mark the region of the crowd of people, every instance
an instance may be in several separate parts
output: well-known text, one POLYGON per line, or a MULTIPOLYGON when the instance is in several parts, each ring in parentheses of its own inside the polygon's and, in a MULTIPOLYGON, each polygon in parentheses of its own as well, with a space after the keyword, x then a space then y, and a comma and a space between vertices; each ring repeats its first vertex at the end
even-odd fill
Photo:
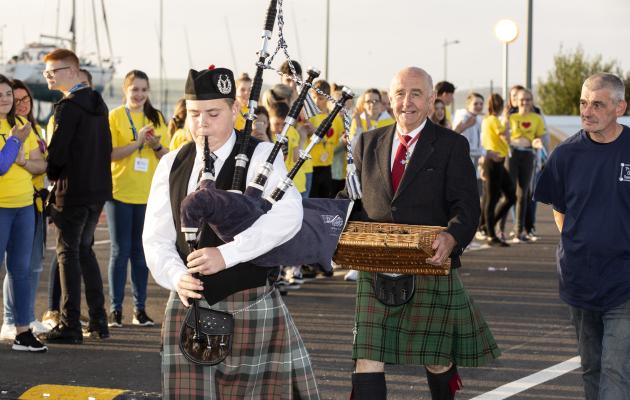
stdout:
MULTIPOLYGON (((111 328, 122 327, 124 323, 146 326, 155 324, 145 310, 149 271, 159 284, 173 291, 167 307, 164 354, 176 354, 175 339, 190 299, 199 298, 200 281, 182 270, 185 261, 193 273, 217 274, 216 266, 234 272, 251 268, 235 243, 231 247, 211 235, 205 238, 209 250, 183 251, 177 221, 172 225, 184 195, 194 189, 203 164, 196 147, 202 137, 211 137, 217 186, 228 182, 220 170, 232 171, 234 132, 245 127, 252 80, 245 72, 235 79, 230 71, 222 68, 190 73, 185 97, 177 102, 173 116, 166 117, 151 104, 149 76, 138 69, 127 73, 123 82, 123 104, 109 111, 100 95, 91 89, 91 78, 72 51, 59 49, 47 54, 44 74, 50 89, 64 93, 44 131, 33 117, 33 95, 23 82, 0 76, 0 248, 7 270, 3 290, 3 321, 0 338, 12 340, 14 351, 46 352, 46 343, 82 344, 84 336, 107 339, 111 328), (41 273, 47 232, 55 230, 57 255, 51 261, 48 306, 40 322, 35 315, 35 300, 41 273), (106 214, 111 246, 108 270, 109 306, 106 311, 103 281, 93 247, 95 230, 102 212, 106 214), (128 264, 130 268, 133 312, 127 316, 123 309, 128 264), (81 316, 81 282, 83 281, 89 316, 81 316), (224 90, 216 84, 217 79, 235 84, 224 90)), ((384 363, 425 365, 433 399, 452 399, 461 382, 455 365, 478 366, 501 354, 485 322, 470 300, 456 273, 460 256, 473 236, 493 247, 536 241, 534 189, 539 177, 544 177, 536 198, 554 204, 554 209, 563 213, 568 209, 553 185, 558 169, 548 172, 549 134, 541 109, 534 105, 533 93, 522 85, 512 87, 506 100, 494 92, 487 98, 476 92, 468 94, 464 108, 453 110, 455 86, 446 80, 433 85, 430 76, 420 68, 408 68, 397 73, 388 92, 371 87, 344 105, 352 114, 348 126, 339 114, 293 180, 294 187, 285 200, 289 205, 301 198, 333 198, 344 195, 348 144, 353 145, 361 182, 370 186, 360 210, 366 220, 448 226, 435 242, 436 255, 431 262, 440 263, 450 256, 454 271, 449 277, 407 281, 416 298, 387 306, 403 306, 409 312, 396 316, 381 308, 385 301, 372 291, 374 285, 388 285, 387 277, 349 271, 344 279, 357 282, 357 312, 353 350, 356 368, 353 378, 353 399, 385 398, 384 363), (380 337, 404 335, 403 343, 422 342, 419 332, 450 336, 445 327, 408 325, 432 312, 445 295, 449 301, 438 318, 447 318, 453 307, 467 310, 456 328, 461 353, 453 359, 450 346, 427 343, 419 351, 409 351, 405 344, 374 345, 380 337), (413 161, 423 157, 431 161, 424 171, 446 170, 444 178, 426 173, 414 183, 405 182, 405 168, 421 168, 413 161), (404 191, 420 183, 435 188, 432 199, 420 200, 404 191), (384 182, 379 167, 381 158, 392 166, 384 182), (505 231, 509 217, 513 217, 512 232, 505 231), (422 154, 430 143, 434 152, 422 154)), ((282 64, 280 81, 263 92, 251 133, 258 143, 273 143, 282 131, 298 93, 304 72, 297 61, 282 64)), ((340 98, 342 86, 319 78, 313 84, 314 110, 301 112, 294 127, 288 129, 279 171, 290 170, 331 109, 331 101, 340 98)), ((237 287, 217 303, 227 308, 265 298, 265 306, 273 309, 284 306, 268 287, 267 274, 260 285, 242 287, 226 278, 222 279, 237 287)), ((309 265, 284 265, 272 285, 281 295, 295 290, 320 271, 309 265)), ((305 381, 295 381, 290 372, 277 379, 291 380, 306 398, 314 398, 311 365, 301 359, 305 381)), ((294 230, 289 223, 284 228, 249 228, 279 246, 294 230)), ((291 320, 286 310, 273 315, 274 323, 291 320)), ((262 156, 258 144, 249 155, 253 162, 262 156)), ((630 181, 630 166, 625 173, 622 165, 621 181, 630 181)), ((181 370, 186 360, 175 360, 171 366, 181 370)), ((201 370, 195 367, 189 373, 202 380, 201 370)), ((165 374, 165 391, 173 378, 165 374)), ((285 213, 286 222, 300 213, 285 213)), ((227 373, 219 367, 213 374, 227 373)), ((578 316, 580 303, 572 311, 578 316)), ((182 388, 171 387, 172 395, 182 388)))

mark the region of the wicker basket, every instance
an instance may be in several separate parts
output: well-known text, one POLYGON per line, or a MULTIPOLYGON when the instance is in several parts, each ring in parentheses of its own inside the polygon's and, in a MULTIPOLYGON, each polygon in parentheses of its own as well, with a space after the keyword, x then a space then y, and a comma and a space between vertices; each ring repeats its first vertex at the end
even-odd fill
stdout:
POLYGON ((337 264, 360 271, 390 273, 422 275, 448 275, 450 271, 450 258, 441 266, 428 265, 425 260, 433 256, 434 252, 431 246, 437 235, 446 229, 442 227, 396 224, 391 223, 349 222, 341 236, 333 261, 337 264))

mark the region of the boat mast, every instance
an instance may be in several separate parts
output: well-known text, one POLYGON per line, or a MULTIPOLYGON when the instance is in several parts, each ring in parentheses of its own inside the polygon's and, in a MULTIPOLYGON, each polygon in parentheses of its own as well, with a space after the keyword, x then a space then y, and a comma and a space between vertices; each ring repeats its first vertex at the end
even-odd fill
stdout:
POLYGON ((94 30, 95 38, 97 53, 98 65, 101 70, 103 70, 102 60, 101 53, 99 37, 98 30, 98 23, 96 13, 96 0, 92 0, 92 10, 94 26, 94 30))
POLYGON ((72 0, 72 14, 71 31, 72 35, 71 42, 71 50, 76 53, 76 43, 77 45, 76 38, 76 0, 72 0))

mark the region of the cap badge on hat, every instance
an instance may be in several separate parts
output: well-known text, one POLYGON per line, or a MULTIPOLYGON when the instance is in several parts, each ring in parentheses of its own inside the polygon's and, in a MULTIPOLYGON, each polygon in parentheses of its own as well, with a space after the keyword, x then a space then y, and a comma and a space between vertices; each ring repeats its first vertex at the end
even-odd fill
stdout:
POLYGON ((223 74, 221 74, 217 82, 217 87, 220 93, 226 95, 230 93, 232 89, 232 86, 228 76, 223 74))

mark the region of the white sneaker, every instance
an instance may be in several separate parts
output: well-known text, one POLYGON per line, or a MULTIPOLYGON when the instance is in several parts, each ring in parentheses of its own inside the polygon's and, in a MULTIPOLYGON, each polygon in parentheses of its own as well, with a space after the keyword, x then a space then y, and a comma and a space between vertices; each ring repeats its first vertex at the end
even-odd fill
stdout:
POLYGON ((32 330, 33 334, 37 335, 48 332, 52 329, 45 324, 37 320, 35 320, 30 323, 30 327, 32 330))
POLYGON ((347 281, 356 281, 358 276, 358 271, 354 270, 350 270, 344 277, 344 280, 347 281))
POLYGON ((8 324, 4 323, 3 324, 0 330, 0 340, 15 340, 16 334, 16 326, 12 324, 8 324))

